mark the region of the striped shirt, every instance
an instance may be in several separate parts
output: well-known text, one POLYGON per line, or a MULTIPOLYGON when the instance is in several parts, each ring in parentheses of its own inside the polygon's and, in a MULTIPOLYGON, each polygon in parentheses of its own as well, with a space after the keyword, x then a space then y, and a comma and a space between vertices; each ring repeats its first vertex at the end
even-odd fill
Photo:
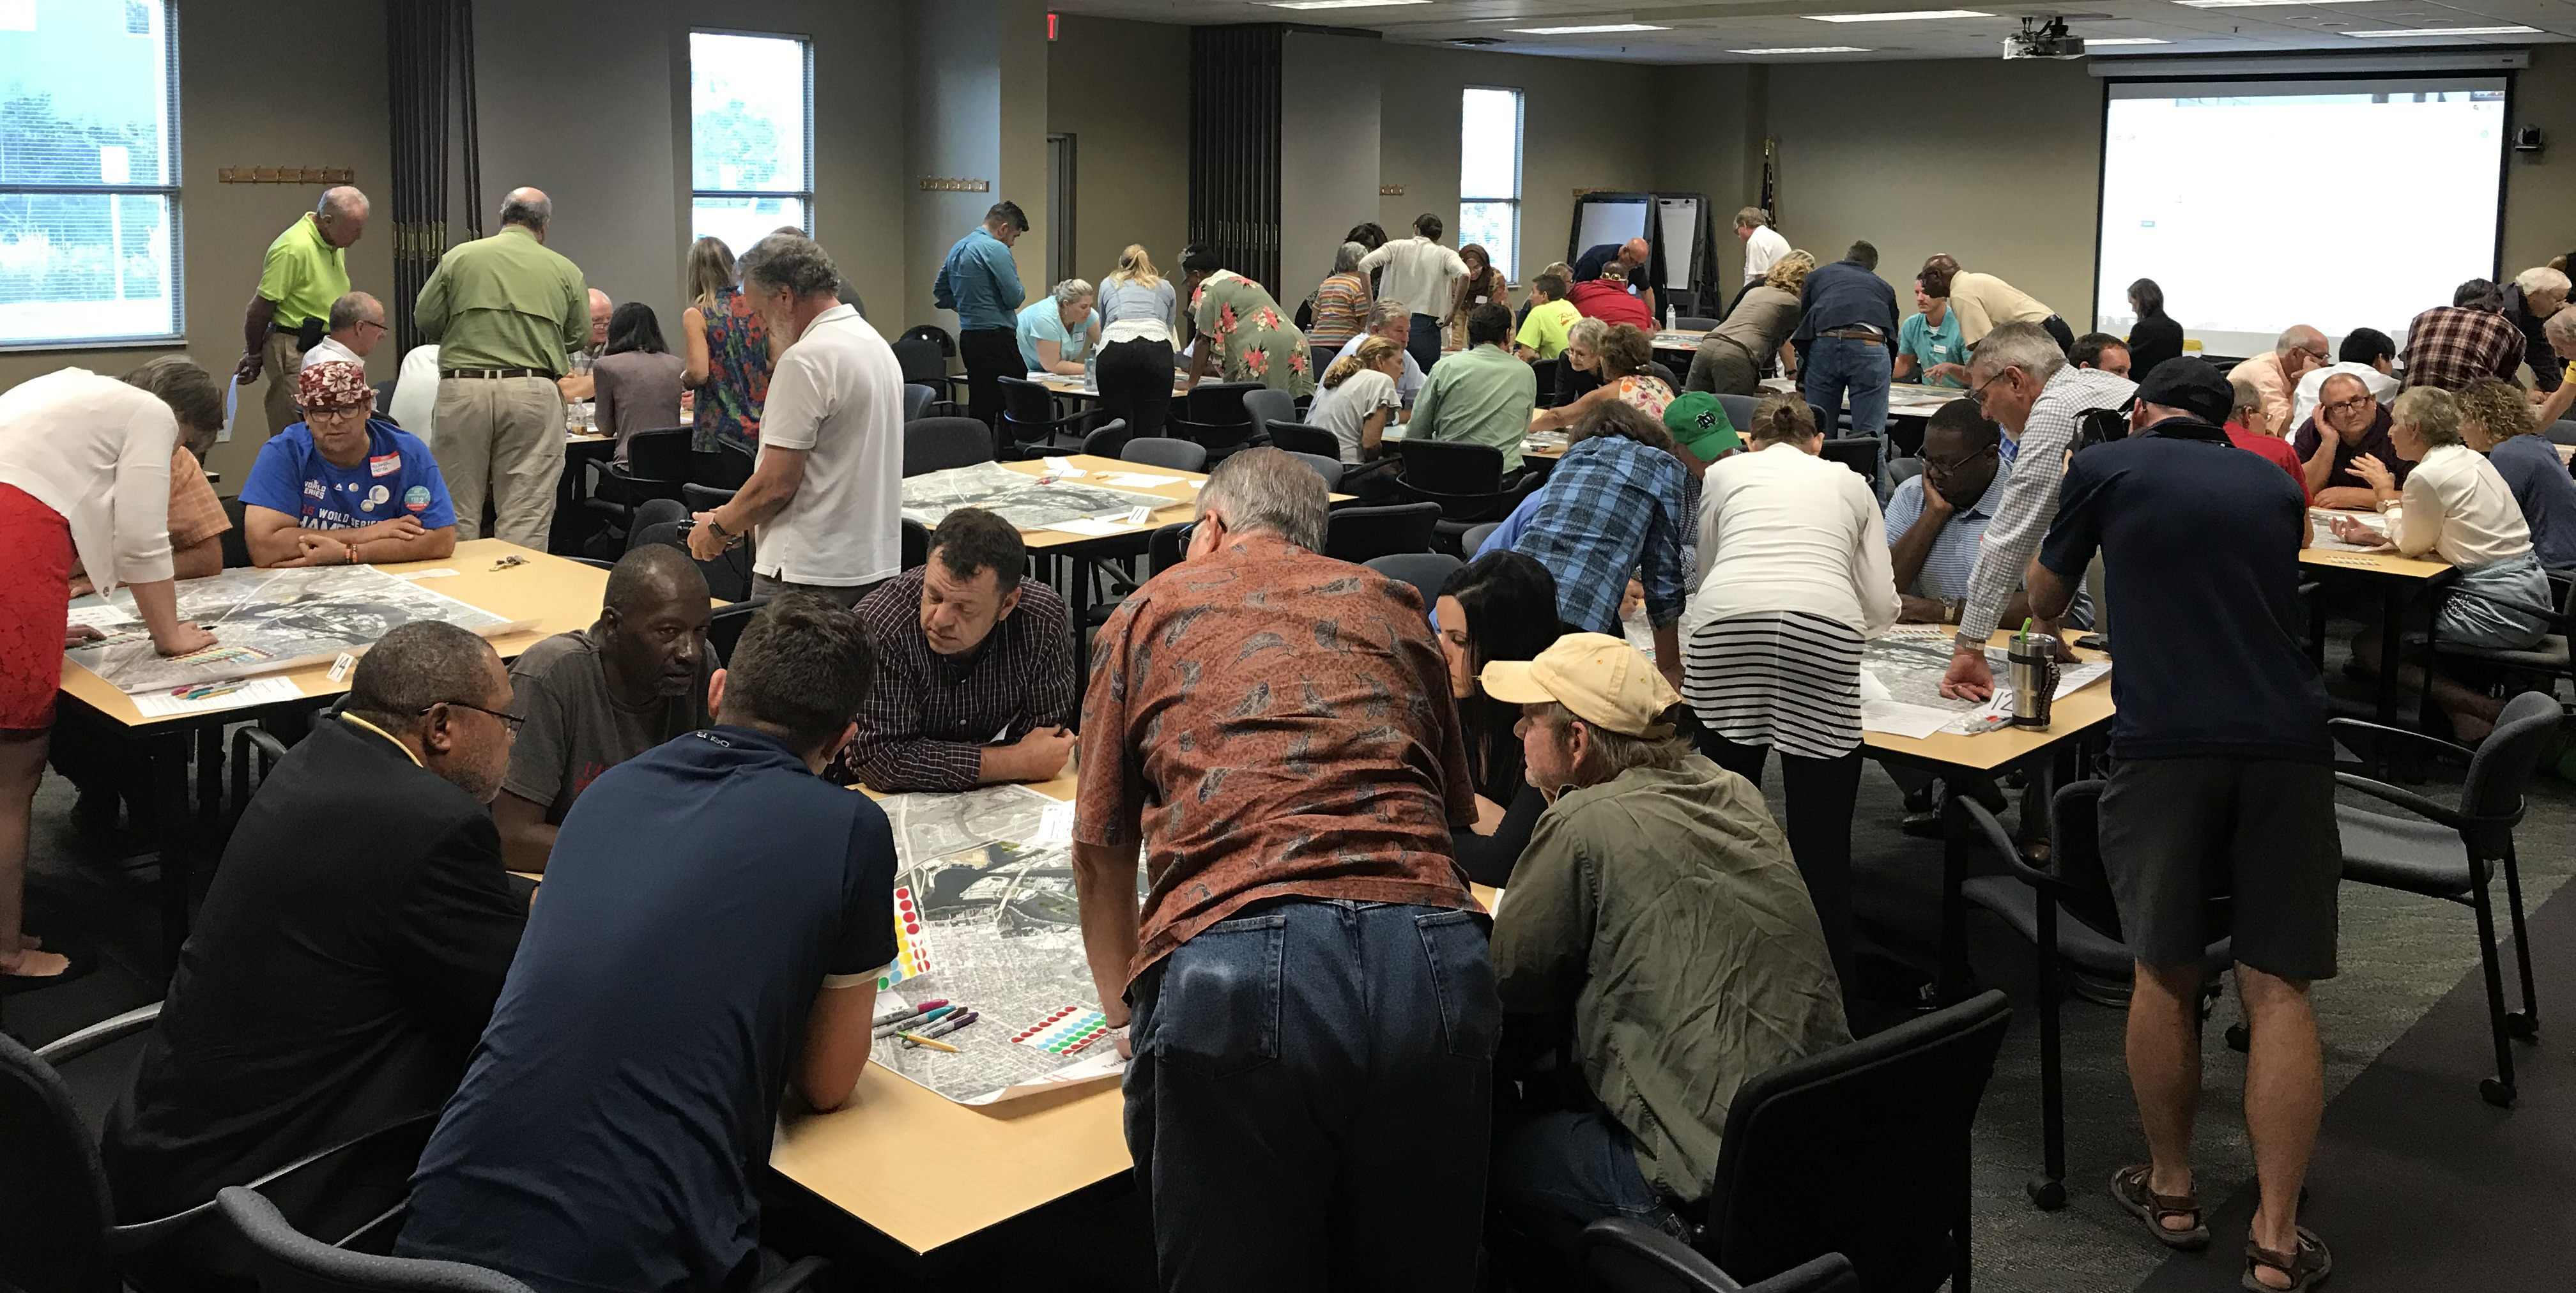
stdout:
POLYGON ((1996 630, 2004 606, 2022 585, 2025 571, 2055 516, 2067 452, 2084 413, 2121 407, 2135 395, 2137 384, 2101 370, 2066 366, 2051 376, 2027 417, 2013 460, 2014 470, 1984 534, 1983 543, 1971 579, 1956 641, 1981 648, 1996 630))
POLYGON ((1784 755, 1819 759, 1840 757, 1862 743, 1859 682, 1864 640, 1859 628, 1825 616, 1799 611, 1756 612, 1699 624, 1684 645, 1684 697, 1704 724, 1733 743, 1774 748, 1784 755))
POLYGON ((1682 537, 1689 525, 1685 468, 1676 456, 1622 436, 1603 434, 1576 441, 1552 473, 1539 508, 1514 548, 1542 563, 1556 580, 1561 618, 1576 629, 1621 635, 1620 601, 1632 573, 1641 580, 1649 622, 1658 627, 1675 623, 1682 614, 1685 594, 1682 537))

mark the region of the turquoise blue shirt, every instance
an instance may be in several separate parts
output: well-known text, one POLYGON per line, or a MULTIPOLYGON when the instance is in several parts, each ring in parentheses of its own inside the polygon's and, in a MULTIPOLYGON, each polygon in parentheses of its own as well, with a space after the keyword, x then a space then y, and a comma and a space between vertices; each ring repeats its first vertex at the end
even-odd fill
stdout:
POLYGON ((1937 381, 1926 381, 1921 375, 1935 365, 1945 363, 1965 364, 1969 356, 1962 338, 1958 316, 1955 311, 1945 311, 1944 321, 1937 329, 1929 325, 1924 314, 1919 313, 1905 318, 1900 326, 1898 352, 1913 358, 1918 366, 1913 380, 1930 385, 1961 387, 1965 384, 1954 377, 1945 377, 1937 381))
POLYGON ((1025 298, 1011 249, 980 225, 954 244, 934 283, 934 306, 958 313, 961 330, 1015 329, 1014 312, 1025 298))
POLYGON ((1036 343, 1045 339, 1058 342, 1062 359, 1079 362, 1085 359, 1090 330, 1098 321, 1097 310, 1087 312, 1075 327, 1069 329, 1063 324, 1061 311, 1053 295, 1047 295, 1021 309, 1017 314, 1015 327, 1019 349, 1029 372, 1041 371, 1043 367, 1036 349, 1036 343))

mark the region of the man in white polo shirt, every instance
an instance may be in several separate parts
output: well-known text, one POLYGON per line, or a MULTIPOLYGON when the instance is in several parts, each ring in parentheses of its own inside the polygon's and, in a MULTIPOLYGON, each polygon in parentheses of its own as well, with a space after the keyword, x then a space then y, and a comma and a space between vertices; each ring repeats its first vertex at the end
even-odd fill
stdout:
POLYGON ((752 476, 728 503, 697 515, 688 540, 693 556, 708 561, 757 530, 753 595, 767 598, 789 590, 817 593, 848 607, 900 570, 902 374, 887 342, 838 295, 839 274, 828 256, 810 239, 782 233, 761 240, 738 263, 743 292, 779 348, 763 411, 760 452, 752 476))
POLYGON ((1735 217, 1735 232, 1744 245, 1743 282, 1739 292, 1762 282, 1772 267, 1792 249, 1788 241, 1770 225, 1768 213, 1759 207, 1745 207, 1735 217))

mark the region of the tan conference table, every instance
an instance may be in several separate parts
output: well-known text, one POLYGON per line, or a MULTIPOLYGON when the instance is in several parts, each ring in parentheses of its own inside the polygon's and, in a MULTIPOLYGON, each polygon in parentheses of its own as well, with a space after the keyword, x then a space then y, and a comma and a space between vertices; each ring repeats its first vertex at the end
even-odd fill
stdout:
MULTIPOLYGON (((66 656, 61 673, 58 721, 96 730, 142 765, 144 794, 154 806, 159 828, 163 939, 171 968, 186 933, 193 854, 210 843, 221 800, 222 738, 226 726, 275 714, 316 709, 348 690, 347 679, 332 680, 327 661, 277 674, 296 686, 295 698, 157 718, 144 716, 130 697, 66 656), (197 812, 188 811, 187 765, 192 746, 198 754, 197 812)), ((529 624, 525 630, 491 639, 501 657, 512 658, 546 636, 589 626, 599 613, 608 572, 493 538, 461 542, 453 554, 439 560, 380 565, 394 575, 429 569, 455 570, 432 585, 437 591, 513 622, 529 624), (500 559, 516 555, 523 563, 494 570, 500 559)))
MULTIPOLYGON (((2358 585, 2375 594, 2380 604, 2379 640, 2382 665, 2374 682, 2374 722, 2393 727, 2397 717, 2398 694, 2396 661, 2400 658, 2405 614, 2434 578, 2450 573, 2455 567, 2433 555, 2412 559, 2393 552, 2365 552, 2310 546, 2299 551, 2303 572, 2324 582, 2358 585)), ((2376 513, 2311 507, 2309 514, 2312 543, 2334 515, 2378 519, 2376 513)), ((2314 615, 2311 631, 2321 652, 2324 614, 2321 607, 2314 615)), ((2378 777, 2386 771, 2383 755, 2376 753, 2367 762, 2369 775, 2378 777)))

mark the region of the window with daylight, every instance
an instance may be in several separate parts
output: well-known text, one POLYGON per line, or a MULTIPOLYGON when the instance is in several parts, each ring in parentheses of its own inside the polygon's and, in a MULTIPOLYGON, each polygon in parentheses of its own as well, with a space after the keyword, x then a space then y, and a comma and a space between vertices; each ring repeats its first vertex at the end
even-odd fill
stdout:
POLYGON ((693 31, 690 38, 692 178, 692 237, 720 237, 738 256, 761 238, 785 224, 812 231, 812 67, 810 42, 799 37, 693 31))
POLYGON ((1457 245, 1482 244, 1509 283, 1520 282, 1517 263, 1520 211, 1523 126, 1523 95, 1519 90, 1487 87, 1466 87, 1462 97, 1460 208, 1457 230, 1457 245))
POLYGON ((175 16, 173 0, 0 0, 0 349, 168 341, 182 335, 175 16))

